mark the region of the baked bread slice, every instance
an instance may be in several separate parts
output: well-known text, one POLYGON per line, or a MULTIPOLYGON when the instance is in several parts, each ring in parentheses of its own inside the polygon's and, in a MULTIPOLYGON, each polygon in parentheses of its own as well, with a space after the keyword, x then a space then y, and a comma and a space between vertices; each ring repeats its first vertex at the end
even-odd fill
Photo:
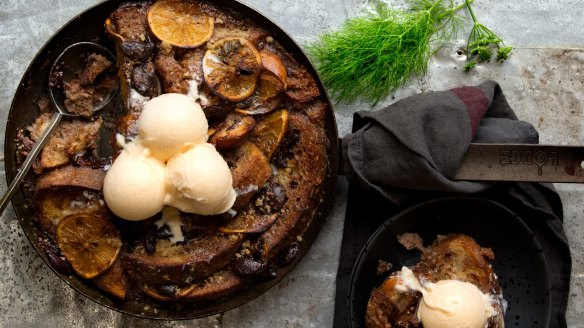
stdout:
POLYGON ((277 221, 262 235, 264 250, 261 257, 264 262, 270 262, 284 249, 291 243, 300 238, 313 217, 315 208, 322 199, 322 186, 326 173, 327 161, 326 154, 327 140, 323 130, 311 123, 308 117, 300 113, 291 113, 289 120, 289 127, 288 138, 275 156, 280 161, 279 165, 281 166, 273 176, 274 181, 283 188, 287 199, 279 213, 277 221))
POLYGON ((217 271, 210 276, 185 286, 181 286, 170 284, 149 284, 139 283, 138 286, 146 295, 158 300, 167 302, 171 301, 188 302, 196 302, 211 301, 221 299, 245 287, 249 279, 236 274, 230 270, 225 269, 217 271))
POLYGON ((126 274, 119 259, 117 259, 108 270, 96 277, 92 279, 96 286, 105 291, 111 295, 119 299, 125 299, 127 295, 129 286, 128 279, 126 274))
MULTIPOLYGON (((50 171, 40 176, 37 181, 36 186, 34 203, 37 215, 36 220, 41 227, 51 238, 55 239, 56 230, 60 221, 67 216, 84 213, 111 219, 111 215, 104 202, 101 193, 105 171, 88 167, 65 166, 50 171)), ((108 270, 91 280, 101 289, 119 299, 125 299, 128 286, 127 278, 119 258, 108 270)))
MULTIPOLYGON (((93 120, 83 120, 79 119, 67 120, 62 121, 50 137, 40 154, 38 159, 33 165, 33 169, 39 174, 45 171, 58 167, 67 165, 72 163, 75 156, 86 153, 92 153, 96 158, 96 151, 99 140, 99 130, 102 124, 102 118, 96 118, 93 120)), ((39 116, 32 125, 27 128, 30 138, 34 143, 39 139, 51 119, 52 114, 46 113, 39 116)))
POLYGON ((107 218, 111 216, 103 200, 101 193, 105 171, 86 167, 65 166, 65 167, 54 169, 40 176, 36 184, 34 203, 36 210, 36 218, 38 222, 43 229, 50 237, 55 238, 56 229, 59 222, 65 217, 72 214, 85 213, 107 218))
POLYGON ((206 277, 225 266, 234 259, 236 253, 243 241, 243 236, 238 234, 226 235, 219 233, 211 233, 179 243, 173 243, 166 239, 158 240, 154 253, 149 253, 143 243, 139 244, 131 252, 122 252, 121 257, 125 269, 129 276, 136 281, 148 284, 173 284, 181 286, 187 285, 206 277))

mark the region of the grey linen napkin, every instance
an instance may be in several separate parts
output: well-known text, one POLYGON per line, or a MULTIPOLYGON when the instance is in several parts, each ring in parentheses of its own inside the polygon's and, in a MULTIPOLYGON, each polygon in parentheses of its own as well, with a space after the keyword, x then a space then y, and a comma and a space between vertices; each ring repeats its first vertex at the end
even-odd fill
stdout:
POLYGON ((363 186, 376 189, 389 199, 399 203, 405 197, 401 188, 412 190, 438 190, 467 193, 474 193, 485 190, 492 184, 452 180, 471 141, 486 143, 538 143, 538 133, 531 124, 519 121, 503 95, 500 87, 496 82, 488 81, 476 87, 463 87, 440 92, 421 94, 401 100, 385 109, 375 112, 359 112, 355 114, 353 126, 354 132, 342 139, 343 173, 363 186))
MULTIPOLYGON (((567 304, 571 266, 571 257, 562 223, 562 204, 551 184, 498 182, 494 183, 452 180, 470 143, 538 143, 538 133, 531 124, 518 120, 498 84, 492 80, 475 87, 466 86, 445 91, 421 94, 401 100, 380 111, 364 111, 355 113, 352 132, 341 140, 342 155, 341 172, 348 177, 351 185, 347 214, 352 206, 360 206, 350 199, 354 190, 375 191, 397 208, 403 208, 421 201, 446 195, 469 194, 494 200, 509 208, 521 217, 535 234, 542 246, 549 266, 553 305, 550 327, 566 327, 565 312, 567 304)), ((344 326, 346 294, 341 295, 347 288, 348 273, 356 255, 354 248, 362 240, 366 240, 367 236, 359 236, 355 229, 361 218, 346 216, 337 283, 337 293, 335 309, 335 326, 344 326)))

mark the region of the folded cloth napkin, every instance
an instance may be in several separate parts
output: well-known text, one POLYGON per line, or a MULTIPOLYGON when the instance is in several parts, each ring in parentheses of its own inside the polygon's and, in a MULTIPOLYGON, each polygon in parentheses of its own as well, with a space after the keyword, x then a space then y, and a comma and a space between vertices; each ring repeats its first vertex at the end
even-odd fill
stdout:
POLYGON ((351 270, 358 253, 366 240, 382 222, 365 222, 362 210, 365 206, 374 207, 367 209, 369 213, 378 213, 377 220, 386 219, 395 212, 422 201, 437 197, 461 194, 470 194, 494 200, 518 214, 533 231, 542 246, 549 266, 553 305, 550 327, 566 327, 565 314, 568 299, 571 264, 570 252, 562 223, 562 202, 551 184, 530 183, 457 181, 453 178, 471 142, 484 143, 538 143, 538 133, 531 124, 518 120, 503 94, 499 85, 493 81, 488 81, 478 86, 456 88, 446 91, 421 94, 401 100, 380 111, 364 111, 355 113, 352 133, 342 139, 341 172, 349 178, 350 188, 337 282, 337 291, 335 309, 335 327, 344 327, 347 322, 346 294, 351 270))

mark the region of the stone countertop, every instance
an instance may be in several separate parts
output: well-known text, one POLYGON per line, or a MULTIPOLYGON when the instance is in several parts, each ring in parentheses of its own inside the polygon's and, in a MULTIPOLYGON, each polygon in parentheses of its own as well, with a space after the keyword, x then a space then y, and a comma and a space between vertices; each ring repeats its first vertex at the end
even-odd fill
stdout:
MULTIPOLYGON (((413 79, 392 97, 374 107, 363 104, 334 104, 340 137, 349 133, 353 114, 356 110, 377 110, 396 100, 421 92, 446 89, 456 86, 478 84, 487 79, 498 80, 519 118, 535 125, 540 133, 541 143, 575 145, 584 143, 584 19, 584 0, 545 1, 541 0, 475 0, 474 10, 481 21, 495 31, 516 50, 505 64, 481 64, 468 75, 462 72, 464 58, 455 51, 464 44, 464 40, 454 40, 431 58, 428 75, 422 79, 413 79)), ((76 327, 80 326, 107 327, 328 327, 332 326, 336 270, 338 263, 348 183, 340 177, 334 203, 321 233, 309 252, 295 269, 272 289, 256 299, 240 307, 222 314, 191 321, 166 322, 138 319, 109 310, 87 299, 62 282, 40 259, 20 229, 11 206, 4 212, 0 226, 0 327, 76 327)), ((57 29, 84 10, 100 2, 96 0, 5 0, 0 3, 0 58, 4 68, 0 73, 0 130, 4 130, 13 95, 24 72, 36 53, 57 29)), ((346 18, 356 15, 370 7, 372 3, 364 0, 299 0, 292 2, 281 0, 244 0, 243 2, 259 10, 278 24, 303 46, 318 34, 339 26, 346 18)), ((584 327, 581 319, 584 315, 584 204, 584 186, 575 184, 555 184, 564 203, 565 225, 572 251, 573 265, 567 320, 570 327, 584 327)), ((4 133, 0 137, 2 143, 0 193, 5 191, 3 144, 4 133)), ((401 7, 404 1, 386 1, 401 7)))

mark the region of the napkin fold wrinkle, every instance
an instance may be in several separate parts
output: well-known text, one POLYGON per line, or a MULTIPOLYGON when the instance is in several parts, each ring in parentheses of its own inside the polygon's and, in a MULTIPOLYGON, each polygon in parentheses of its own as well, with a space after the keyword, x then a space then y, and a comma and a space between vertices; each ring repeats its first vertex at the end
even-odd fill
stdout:
MULTIPOLYGON (((516 182, 488 182, 458 181, 453 179, 471 142, 478 143, 539 143, 538 131, 530 124, 519 120, 504 95, 499 84, 494 81, 487 81, 477 86, 465 86, 444 91, 424 93, 400 100, 379 111, 361 111, 354 114, 353 132, 341 139, 341 171, 349 180, 351 188, 377 192, 398 208, 404 208, 429 199, 460 194, 482 197, 496 201, 513 211, 528 225, 542 246, 548 267, 548 275, 551 285, 550 293, 553 304, 549 327, 566 327, 565 314, 569 292, 571 268, 570 250, 563 226, 563 210, 560 198, 551 184, 516 182)), ((361 218, 346 217, 341 254, 352 254, 347 248, 354 248, 357 242, 364 238, 351 232, 361 218)), ((347 289, 346 282, 339 279, 349 271, 350 259, 344 259, 339 266, 337 285, 337 292, 347 289)), ((336 315, 341 312, 346 295, 337 295, 336 315)), ((345 320, 335 318, 335 324, 345 320)), ((350 190, 348 203, 352 204, 350 190)))

